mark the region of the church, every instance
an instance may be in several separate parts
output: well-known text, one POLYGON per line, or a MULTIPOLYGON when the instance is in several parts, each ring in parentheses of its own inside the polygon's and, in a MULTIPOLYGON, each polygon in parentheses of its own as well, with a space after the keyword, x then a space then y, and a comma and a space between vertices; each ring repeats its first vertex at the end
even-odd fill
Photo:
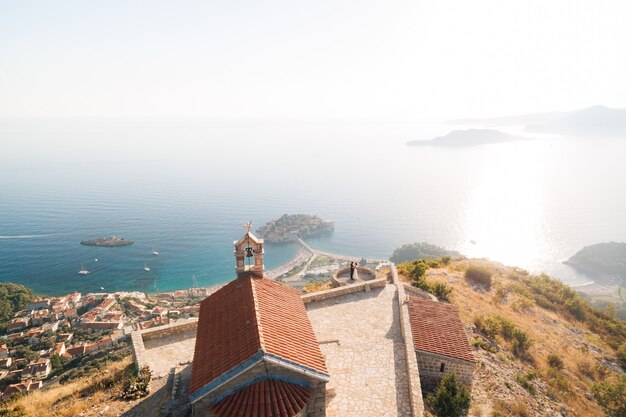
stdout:
POLYGON ((305 417, 312 403, 324 405, 325 399, 325 386, 330 376, 302 299, 295 289, 264 277, 264 242, 252 233, 248 224, 247 231, 241 239, 233 243, 237 277, 201 302, 189 390, 193 416, 227 417, 244 416, 271 417, 305 417))

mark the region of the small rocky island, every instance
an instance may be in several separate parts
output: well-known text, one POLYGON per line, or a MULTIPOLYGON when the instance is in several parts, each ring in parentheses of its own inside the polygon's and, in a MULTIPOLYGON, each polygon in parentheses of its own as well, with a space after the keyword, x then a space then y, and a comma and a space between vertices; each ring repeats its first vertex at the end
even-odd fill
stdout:
POLYGON ((124 246, 130 245, 135 242, 131 240, 126 240, 122 238, 115 236, 108 237, 98 238, 82 241, 80 243, 81 245, 92 246, 103 246, 107 247, 124 246))
POLYGON ((317 216, 312 215, 296 214, 291 215, 285 214, 276 220, 272 220, 264 225, 257 229, 258 234, 269 242, 276 243, 290 242, 302 238, 316 237, 334 232, 334 223, 330 221, 326 221, 317 216))

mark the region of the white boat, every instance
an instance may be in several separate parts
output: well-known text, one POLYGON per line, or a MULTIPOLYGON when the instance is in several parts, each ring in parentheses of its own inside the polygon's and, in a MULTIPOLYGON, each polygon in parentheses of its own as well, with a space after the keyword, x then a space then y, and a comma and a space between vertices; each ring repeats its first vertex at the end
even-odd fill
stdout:
POLYGON ((91 272, 85 269, 83 264, 81 264, 81 267, 78 273, 81 275, 86 275, 90 273, 91 272))
POLYGON ((98 262, 98 258, 95 258, 94 261, 97 262, 98 262))
POLYGON ((144 271, 148 272, 149 270, 150 272, 150 269, 147 265, 147 263, 145 263, 144 266, 144 271))
POLYGON ((153 247, 152 250, 152 254, 156 256, 160 255, 159 254, 158 249, 157 251, 155 247, 153 247))

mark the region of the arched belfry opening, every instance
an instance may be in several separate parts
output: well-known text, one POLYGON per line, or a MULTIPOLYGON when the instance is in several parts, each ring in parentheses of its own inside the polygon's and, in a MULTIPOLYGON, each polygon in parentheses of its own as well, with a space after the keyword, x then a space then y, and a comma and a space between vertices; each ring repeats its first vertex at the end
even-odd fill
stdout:
POLYGON ((244 225, 246 232, 240 240, 234 242, 234 253, 236 260, 236 272, 238 278, 247 276, 251 274, 259 277, 263 277, 264 271, 264 240, 258 238, 251 232, 252 226, 252 222, 249 222, 244 225))

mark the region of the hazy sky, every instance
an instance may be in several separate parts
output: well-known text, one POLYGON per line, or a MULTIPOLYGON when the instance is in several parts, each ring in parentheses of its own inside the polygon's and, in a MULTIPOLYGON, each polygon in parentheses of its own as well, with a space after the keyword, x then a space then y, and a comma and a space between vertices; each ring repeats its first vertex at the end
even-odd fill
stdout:
POLYGON ((573 109, 598 104, 626 108, 626 0, 471 0, 330 0, 128 1, 0 0, 0 117, 156 117, 406 119, 439 117, 492 116, 534 111, 573 109))

